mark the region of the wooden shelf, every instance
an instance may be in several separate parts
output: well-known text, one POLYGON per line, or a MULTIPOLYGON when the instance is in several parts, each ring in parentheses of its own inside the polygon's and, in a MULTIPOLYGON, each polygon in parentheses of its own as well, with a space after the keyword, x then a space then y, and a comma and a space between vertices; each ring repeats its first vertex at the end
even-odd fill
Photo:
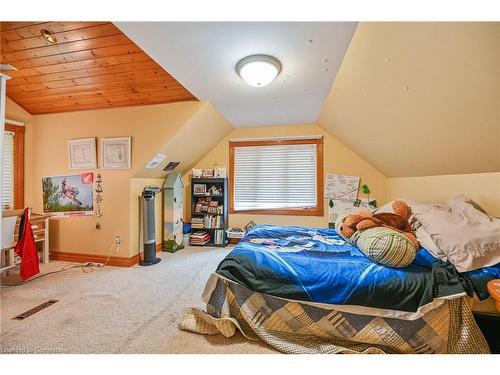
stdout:
POLYGON ((218 198, 223 198, 224 196, 223 194, 213 195, 207 194, 209 195, 205 194, 193 194, 194 197, 199 198, 204 198, 208 197, 215 198, 213 197, 218 198))
POLYGON ((223 228, 196 228, 190 227, 192 228, 192 232, 198 230, 198 231, 205 230, 209 231, 210 230, 224 230, 224 231, 227 229, 223 228))
POLYGON ((198 231, 205 231, 210 233, 211 237, 210 241, 204 245, 196 244, 191 244, 194 246, 206 246, 225 247, 228 243, 226 232, 228 228, 228 182, 227 178, 192 178, 191 183, 191 218, 196 217, 198 218, 206 216, 214 217, 213 221, 217 221, 217 224, 221 223, 221 227, 215 228, 195 228, 191 227, 191 233, 198 231), (223 213, 194 212, 198 202, 205 198, 209 198, 217 202, 218 206, 223 206, 221 210, 223 213), (219 192, 221 190, 223 194, 217 194, 213 195, 209 193, 205 194, 195 194, 194 189, 194 184, 203 184, 208 185, 206 190, 209 190, 210 185, 216 185, 219 192), (222 236, 222 244, 214 244, 215 234, 222 236))
POLYGON ((198 212, 191 212, 191 215, 203 215, 220 216, 224 216, 224 214, 216 214, 212 213, 198 212))

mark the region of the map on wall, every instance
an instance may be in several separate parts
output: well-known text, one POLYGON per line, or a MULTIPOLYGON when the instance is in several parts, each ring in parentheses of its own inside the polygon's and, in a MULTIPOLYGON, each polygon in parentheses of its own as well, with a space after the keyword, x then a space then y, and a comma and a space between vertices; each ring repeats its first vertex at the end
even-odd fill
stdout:
POLYGON ((356 201, 358 195, 358 191, 360 182, 360 177, 354 176, 350 176, 335 174, 327 174, 326 184, 325 189, 325 198, 330 198, 334 200, 338 200, 346 202, 352 202, 356 201))

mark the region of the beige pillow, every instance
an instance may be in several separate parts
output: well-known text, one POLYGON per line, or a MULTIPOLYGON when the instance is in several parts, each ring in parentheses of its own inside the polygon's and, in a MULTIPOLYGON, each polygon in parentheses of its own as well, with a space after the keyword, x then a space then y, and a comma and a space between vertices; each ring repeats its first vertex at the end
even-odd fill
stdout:
POLYGON ((432 238, 428 232, 421 226, 415 230, 415 234, 420 245, 424 248, 436 258, 441 260, 446 261, 447 258, 445 253, 437 247, 437 245, 433 242, 432 238))
POLYGON ((488 266, 494 265, 500 262, 500 220, 487 215, 476 209, 470 204, 464 201, 454 200, 449 210, 436 208, 415 215, 418 221, 429 235, 438 249, 438 254, 444 254, 456 268, 460 272, 465 272, 488 266))

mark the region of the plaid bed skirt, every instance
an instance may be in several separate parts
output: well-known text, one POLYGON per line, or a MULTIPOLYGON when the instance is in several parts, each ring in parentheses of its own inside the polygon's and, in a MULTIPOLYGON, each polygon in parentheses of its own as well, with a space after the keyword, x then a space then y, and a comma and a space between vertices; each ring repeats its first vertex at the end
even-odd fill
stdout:
POLYGON ((255 292, 229 280, 218 278, 207 302, 207 311, 195 308, 185 309, 180 329, 207 335, 222 334, 227 337, 233 336, 238 328, 248 340, 262 340, 281 352, 300 354, 327 353, 438 353, 484 354, 491 352, 471 313, 468 296, 446 301, 438 307, 415 320, 406 320, 349 313, 296 301, 292 301, 255 292))

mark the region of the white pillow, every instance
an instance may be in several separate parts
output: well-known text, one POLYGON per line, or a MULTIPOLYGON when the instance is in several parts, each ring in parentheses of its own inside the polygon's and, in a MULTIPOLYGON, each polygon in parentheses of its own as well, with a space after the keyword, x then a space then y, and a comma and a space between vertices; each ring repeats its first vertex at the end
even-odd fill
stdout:
POLYGON ((437 247, 437 246, 433 241, 431 235, 421 226, 415 230, 415 234, 420 245, 424 248, 436 258, 441 260, 446 261, 447 258, 445 253, 437 247))
POLYGON ((488 266, 494 265, 500 262, 500 220, 492 217, 478 210, 464 199, 455 197, 448 201, 450 210, 434 207, 430 210, 417 214, 416 218, 423 228, 430 236, 438 251, 446 256, 459 272, 465 272, 488 266))

